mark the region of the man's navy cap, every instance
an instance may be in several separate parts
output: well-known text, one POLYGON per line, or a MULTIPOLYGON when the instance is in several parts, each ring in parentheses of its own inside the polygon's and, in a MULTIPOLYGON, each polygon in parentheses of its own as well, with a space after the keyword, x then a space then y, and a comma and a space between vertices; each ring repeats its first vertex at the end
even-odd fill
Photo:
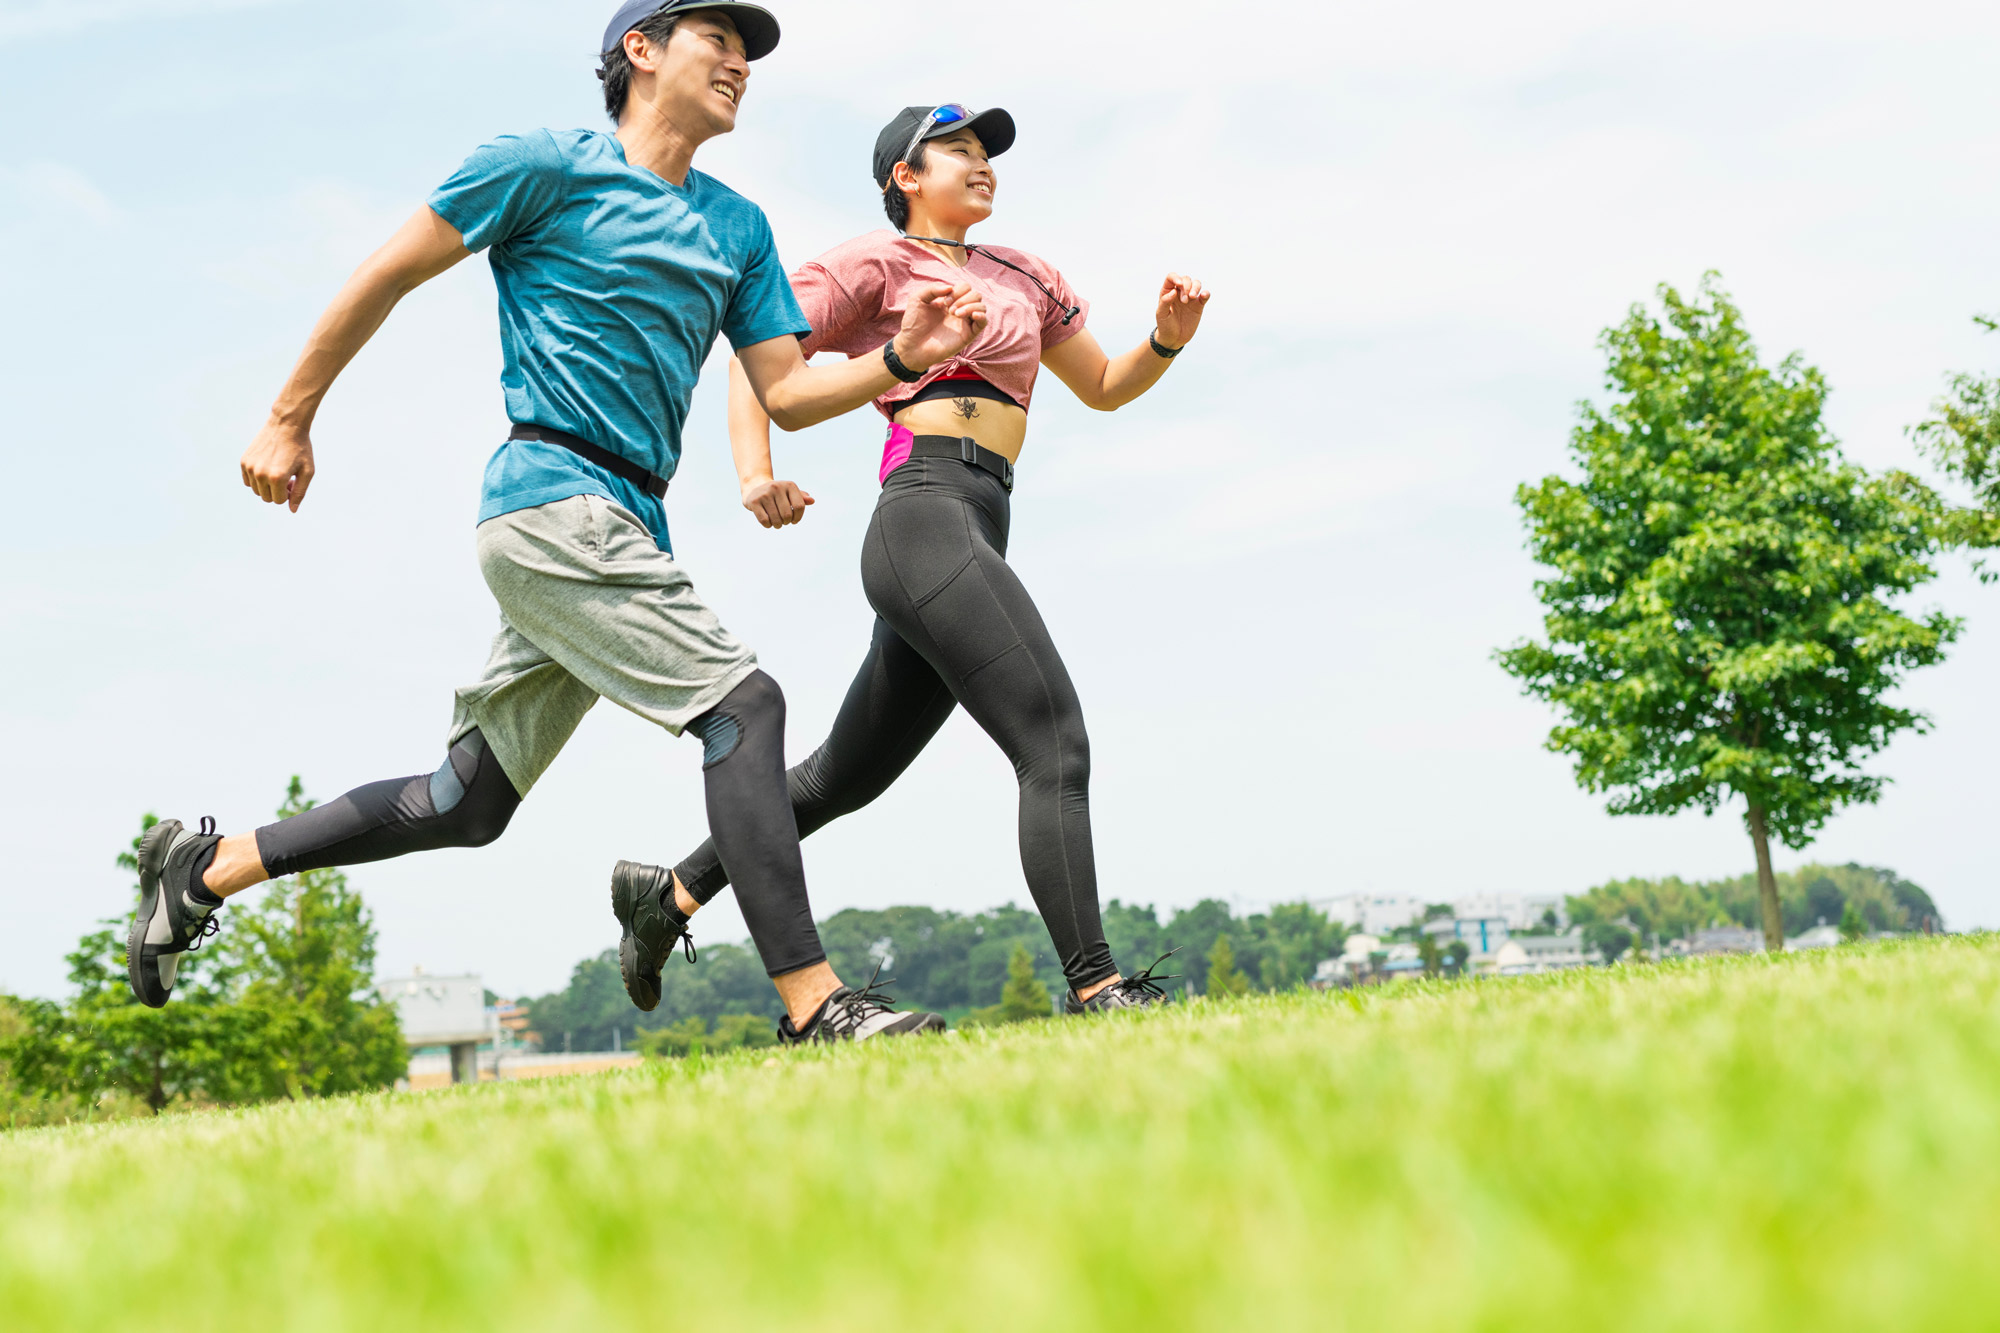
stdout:
MULTIPOLYGON (((940 104, 906 107, 878 134, 873 157, 874 176, 878 186, 886 188, 895 164, 902 160, 920 126, 940 104)), ((1015 142, 1016 130, 1011 115, 1003 109, 992 108, 973 114, 969 119, 934 125, 922 137, 926 141, 969 128, 977 134, 989 158, 1006 152, 1015 142)))
POLYGON ((600 52, 607 54, 620 45, 625 35, 646 19, 662 14, 683 14, 698 10, 720 11, 732 21, 744 43, 746 58, 753 61, 769 54, 778 44, 780 32, 777 20, 769 11, 757 5, 715 0, 627 0, 615 13, 605 32, 600 52))

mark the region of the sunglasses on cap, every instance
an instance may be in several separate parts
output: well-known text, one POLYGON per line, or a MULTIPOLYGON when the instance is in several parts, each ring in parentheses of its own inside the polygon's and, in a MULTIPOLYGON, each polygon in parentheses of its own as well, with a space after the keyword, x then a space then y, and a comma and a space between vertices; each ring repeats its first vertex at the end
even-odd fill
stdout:
POLYGON ((907 161, 919 143, 937 126, 954 124, 971 119, 973 113, 961 104, 951 103, 936 107, 920 124, 899 160, 907 161))

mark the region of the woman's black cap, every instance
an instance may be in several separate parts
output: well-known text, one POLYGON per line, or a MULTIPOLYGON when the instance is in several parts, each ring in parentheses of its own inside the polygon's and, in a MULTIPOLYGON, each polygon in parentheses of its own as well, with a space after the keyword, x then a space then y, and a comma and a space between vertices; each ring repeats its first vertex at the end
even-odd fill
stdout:
MULTIPOLYGON (((874 177, 879 187, 886 188, 896 163, 902 160, 919 128, 939 104, 905 107, 878 135, 873 154, 874 177)), ((922 137, 926 141, 969 128, 977 134, 989 158, 1005 153, 1015 141, 1016 131, 1012 116, 1003 109, 993 108, 973 114, 969 119, 934 125, 922 137)))

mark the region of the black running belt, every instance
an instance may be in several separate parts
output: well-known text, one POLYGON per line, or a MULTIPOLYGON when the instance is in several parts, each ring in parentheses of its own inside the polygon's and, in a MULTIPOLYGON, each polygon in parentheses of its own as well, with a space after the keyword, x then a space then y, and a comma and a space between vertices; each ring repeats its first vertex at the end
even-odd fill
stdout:
POLYGON ((1014 483, 1014 465, 1002 455, 977 444, 971 437, 955 437, 939 435, 916 435, 911 446, 910 458, 953 458, 982 469, 997 478, 1010 494, 1014 483))
POLYGON ((668 480, 650 472, 629 460, 566 432, 540 426, 516 423, 511 429, 508 439, 545 442, 562 447, 636 485, 655 498, 663 498, 669 487, 668 480))

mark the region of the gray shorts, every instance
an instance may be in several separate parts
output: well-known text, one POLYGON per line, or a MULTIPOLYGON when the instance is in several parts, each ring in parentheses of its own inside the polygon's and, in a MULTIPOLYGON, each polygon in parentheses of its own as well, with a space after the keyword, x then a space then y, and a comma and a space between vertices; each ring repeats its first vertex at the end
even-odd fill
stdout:
POLYGON ((519 793, 527 794, 601 695, 677 735, 689 721, 712 708, 757 668, 755 655, 723 627, 697 594, 684 570, 629 511, 600 496, 582 495, 493 517, 477 527, 477 551, 482 575, 499 603, 502 624, 479 682, 458 690, 449 743, 477 727, 519 793))

